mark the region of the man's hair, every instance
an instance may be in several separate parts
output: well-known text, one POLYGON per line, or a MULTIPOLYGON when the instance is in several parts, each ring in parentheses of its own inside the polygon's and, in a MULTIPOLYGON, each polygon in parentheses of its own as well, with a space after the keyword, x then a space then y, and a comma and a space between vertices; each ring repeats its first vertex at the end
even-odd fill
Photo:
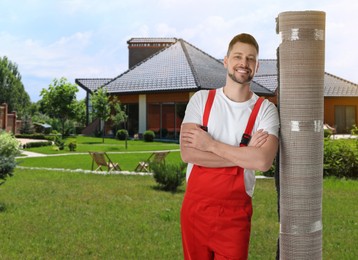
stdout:
POLYGON ((259 46, 255 38, 251 35, 246 33, 242 33, 237 35, 230 41, 227 53, 227 55, 228 57, 233 47, 233 45, 237 43, 238 42, 249 44, 255 47, 257 51, 258 54, 259 52, 259 46))

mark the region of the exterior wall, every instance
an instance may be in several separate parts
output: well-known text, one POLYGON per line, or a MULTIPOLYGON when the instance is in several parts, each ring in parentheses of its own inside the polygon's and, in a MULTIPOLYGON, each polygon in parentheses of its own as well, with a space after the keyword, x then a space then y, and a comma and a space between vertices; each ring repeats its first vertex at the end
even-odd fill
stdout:
POLYGON ((163 93, 151 94, 147 94, 147 103, 152 103, 163 102, 161 103, 168 102, 187 102, 189 101, 189 97, 188 92, 171 92, 169 93, 163 93))
POLYGON ((354 106, 355 108, 355 116, 356 114, 355 123, 357 126, 358 122, 358 97, 325 97, 324 102, 324 122, 333 127, 336 127, 336 123, 335 112, 335 107, 338 106, 354 106))
MULTIPOLYGON (((191 97, 195 92, 170 92, 166 93, 152 93, 140 95, 122 95, 118 97, 122 104, 139 104, 139 113, 138 117, 139 121, 139 127, 138 132, 142 133, 147 130, 147 126, 153 125, 153 121, 160 121, 160 119, 165 120, 166 117, 170 117, 174 112, 169 109, 171 108, 165 108, 164 105, 166 103, 187 103, 191 97), (148 106, 151 104, 163 104, 162 108, 161 108, 164 114, 167 113, 166 115, 160 115, 157 108, 156 113, 153 109, 148 111, 148 106), (147 123, 151 120, 152 124, 147 123)), ((356 124, 358 124, 358 97, 324 97, 324 122, 333 127, 335 127, 336 123, 335 118, 335 106, 356 106, 356 124)), ((277 95, 272 97, 265 97, 275 104, 277 105, 277 95)), ((178 119, 175 124, 178 125, 182 121, 178 119)), ((157 131, 158 126, 154 127, 157 131)), ((178 128, 176 127, 175 131, 178 131, 178 128)))

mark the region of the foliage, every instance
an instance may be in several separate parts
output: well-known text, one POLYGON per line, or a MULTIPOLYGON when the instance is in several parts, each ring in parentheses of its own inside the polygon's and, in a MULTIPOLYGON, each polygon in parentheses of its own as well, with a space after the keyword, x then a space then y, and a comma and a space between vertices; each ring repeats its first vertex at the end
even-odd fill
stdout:
POLYGON ((86 106, 85 99, 79 101, 77 101, 74 106, 75 112, 75 118, 74 118, 77 123, 81 126, 85 126, 86 124, 86 106))
POLYGON ((76 151, 77 146, 75 141, 71 142, 68 144, 68 146, 70 151, 76 151))
POLYGON ((262 172, 263 176, 269 177, 273 177, 275 174, 276 169, 276 165, 275 160, 272 165, 268 171, 262 172))
MULTIPOLYGON (((120 126, 121 127, 124 123, 124 128, 128 117, 126 113, 125 114, 126 107, 121 105, 120 101, 116 96, 111 100, 111 104, 113 112, 111 116, 112 117, 110 117, 114 127, 114 132, 116 133, 120 126)), ((128 131, 127 134, 128 136, 128 131)))
POLYGON ((16 157, 19 153, 19 149, 20 143, 11 135, 5 132, 0 132, 0 181, 1 179, 0 185, 4 183, 7 177, 12 176, 13 171, 16 165, 15 160, 15 155, 16 157))
POLYGON ((126 140, 128 137, 128 131, 125 129, 121 129, 119 130, 118 130, 116 134, 116 138, 119 140, 126 140))
POLYGON ((16 111, 20 119, 23 116, 31 106, 30 98, 23 85, 21 81, 21 77, 20 73, 16 64, 12 62, 5 56, 0 59, 0 104, 7 103, 8 107, 8 111, 16 111))
POLYGON ((150 130, 148 130, 144 132, 143 137, 145 142, 153 142, 155 135, 154 131, 150 130))
POLYGON ((358 153, 357 149, 349 145, 346 145, 345 140, 338 140, 332 141, 330 140, 325 142, 324 153, 324 176, 335 176, 339 178, 358 178, 358 153))
POLYGON ((0 155, 7 157, 14 157, 18 155, 19 155, 19 149, 20 143, 10 134, 6 132, 2 131, 0 133, 0 155))
POLYGON ((42 99, 42 104, 43 108, 47 115, 59 119, 61 126, 62 134, 65 135, 65 124, 67 120, 76 118, 76 94, 78 91, 76 85, 70 83, 64 78, 59 79, 54 79, 50 85, 48 89, 42 89, 41 93, 42 99))
POLYGON ((95 118, 98 118, 104 122, 102 129, 102 142, 104 142, 105 129, 105 125, 106 121, 110 118, 111 113, 111 109, 108 95, 107 94, 107 90, 103 88, 99 88, 96 92, 92 94, 91 98, 92 106, 92 113, 95 118))
POLYGON ((39 147, 48 146, 52 146, 53 142, 52 144, 52 141, 43 142, 43 141, 41 142, 29 142, 23 146, 25 147, 23 148, 30 148, 39 147))
POLYGON ((324 129, 324 138, 330 138, 333 133, 334 132, 330 129, 324 129))
POLYGON ((357 135, 358 137, 358 126, 357 125, 353 125, 353 126, 351 130, 351 134, 353 135, 357 135))
POLYGON ((125 112, 125 108, 126 107, 122 108, 120 101, 114 96, 111 101, 110 98, 107 94, 107 90, 103 88, 99 88, 94 94, 93 93, 91 98, 92 106, 92 113, 94 118, 99 118, 104 122, 103 126, 101 130, 103 143, 104 142, 105 128, 105 124, 110 118, 114 126, 114 134, 118 128, 121 124, 126 122, 128 116, 127 116, 125 112))
POLYGON ((33 126, 31 117, 27 114, 25 116, 24 114, 22 121, 22 125, 20 131, 21 134, 30 134, 34 133, 34 126, 33 126))
POLYGON ((65 142, 62 138, 63 137, 57 136, 55 137, 55 141, 54 141, 56 146, 60 149, 58 150, 64 150, 65 142))
POLYGON ((151 163, 150 166, 151 171, 153 172, 153 176, 155 180, 163 190, 170 191, 176 191, 178 187, 182 185, 186 177, 185 171, 184 171, 186 164, 182 163, 180 165, 176 164, 177 165, 165 163, 151 163))
POLYGON ((168 133, 168 130, 165 128, 161 128, 160 131, 160 137, 163 138, 167 137, 168 133))

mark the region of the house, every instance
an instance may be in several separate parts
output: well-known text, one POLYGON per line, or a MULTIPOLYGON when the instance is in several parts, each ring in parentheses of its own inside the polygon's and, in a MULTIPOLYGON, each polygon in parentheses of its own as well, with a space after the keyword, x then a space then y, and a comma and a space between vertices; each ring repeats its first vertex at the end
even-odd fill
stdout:
MULTIPOLYGON (((179 137, 180 127, 188 101, 195 92, 201 89, 210 89, 224 86, 226 77, 226 71, 221 60, 215 58, 182 39, 172 38, 133 38, 128 41, 129 57, 129 69, 113 79, 107 78, 80 78, 75 80, 76 84, 86 91, 87 114, 89 129, 95 129, 90 123, 89 116, 91 108, 89 95, 101 87, 105 87, 110 95, 118 97, 122 104, 126 106, 128 118, 127 127, 129 134, 142 133, 149 129, 156 132, 157 137, 162 138, 176 139, 179 137)), ((357 108, 358 104, 358 85, 339 78, 325 72, 325 123, 337 128, 337 132, 345 132, 350 127, 358 122, 357 108)), ((260 67, 251 84, 252 91, 276 103, 277 85, 277 68, 275 59, 260 60, 260 67)), ((106 134, 110 133, 111 129, 107 127, 106 134)))

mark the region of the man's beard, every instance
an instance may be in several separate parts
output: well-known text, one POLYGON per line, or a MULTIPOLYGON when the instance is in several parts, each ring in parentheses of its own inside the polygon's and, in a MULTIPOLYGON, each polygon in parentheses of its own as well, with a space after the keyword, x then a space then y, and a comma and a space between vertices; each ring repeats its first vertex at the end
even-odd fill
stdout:
POLYGON ((247 79, 244 79, 242 80, 236 77, 234 73, 232 73, 228 72, 228 76, 235 82, 241 84, 245 84, 250 83, 253 78, 253 75, 252 77, 251 72, 248 76, 247 79))

